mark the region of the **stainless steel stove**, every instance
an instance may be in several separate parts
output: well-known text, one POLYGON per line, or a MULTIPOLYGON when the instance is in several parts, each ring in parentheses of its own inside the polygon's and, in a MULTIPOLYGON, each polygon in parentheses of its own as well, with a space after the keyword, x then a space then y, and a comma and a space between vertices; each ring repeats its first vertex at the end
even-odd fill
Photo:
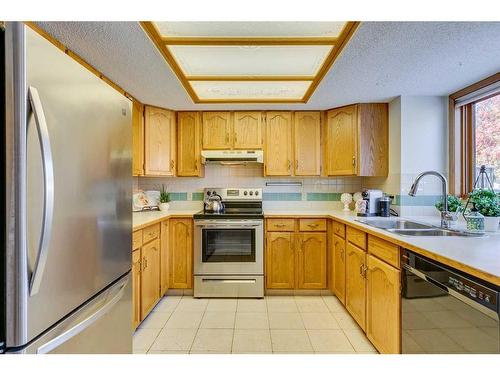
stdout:
POLYGON ((194 297, 235 297, 262 298, 264 294, 264 267, 263 252, 264 246, 262 196, 262 189, 256 188, 209 188, 204 190, 205 199, 219 195, 224 207, 223 211, 218 213, 202 211, 194 215, 195 230, 194 235, 194 297))

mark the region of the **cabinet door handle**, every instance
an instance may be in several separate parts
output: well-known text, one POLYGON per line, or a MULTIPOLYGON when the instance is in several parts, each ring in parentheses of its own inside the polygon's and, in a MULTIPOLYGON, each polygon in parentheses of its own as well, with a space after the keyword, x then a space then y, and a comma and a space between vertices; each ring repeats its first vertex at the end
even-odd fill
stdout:
POLYGON ((356 158, 354 155, 352 158, 352 165, 355 166, 356 166, 356 158))
POLYGON ((237 135, 236 132, 233 136, 234 140, 234 144, 238 143, 237 142, 237 135))
POLYGON ((299 168, 299 161, 297 160, 295 160, 295 169, 298 170, 299 168))
POLYGON ((228 144, 229 144, 229 133, 226 133, 225 138, 225 143, 228 144))
POLYGON ((318 227, 319 224, 315 223, 310 223, 312 224, 308 224, 309 227, 314 228, 318 227))
POLYGON ((359 268, 359 272, 362 277, 363 277, 363 264, 361 264, 359 268))
POLYGON ((171 170, 175 169, 174 168, 174 164, 175 166, 174 161, 175 160, 171 160, 170 165, 171 170))
POLYGON ((143 266, 142 270, 144 271, 147 267, 147 261, 146 257, 143 257, 143 261, 142 264, 143 266))
POLYGON ((198 163, 197 159, 195 159, 194 164, 195 171, 198 171, 198 163))
POLYGON ((288 169, 290 172, 291 168, 291 162, 292 161, 288 160, 288 169))

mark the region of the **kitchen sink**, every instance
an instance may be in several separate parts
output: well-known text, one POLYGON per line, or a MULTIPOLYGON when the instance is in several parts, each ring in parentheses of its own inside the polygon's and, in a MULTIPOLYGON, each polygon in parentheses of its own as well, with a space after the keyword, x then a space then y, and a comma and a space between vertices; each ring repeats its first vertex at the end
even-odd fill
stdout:
POLYGON ((388 220, 372 219, 355 219, 357 221, 380 229, 393 230, 427 229, 431 229, 436 228, 430 225, 424 224, 419 223, 403 219, 388 220))
POLYGON ((467 232, 448 230, 434 227, 431 229, 385 229, 389 232, 405 236, 440 236, 461 237, 474 237, 483 236, 483 234, 467 233, 467 232))

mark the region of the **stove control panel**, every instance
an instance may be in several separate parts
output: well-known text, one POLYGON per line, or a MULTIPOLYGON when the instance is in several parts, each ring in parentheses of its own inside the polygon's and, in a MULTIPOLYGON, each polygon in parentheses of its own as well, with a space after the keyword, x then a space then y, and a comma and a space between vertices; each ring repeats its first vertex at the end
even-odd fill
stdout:
POLYGON ((214 195, 219 195, 222 201, 262 201, 262 188, 205 188, 204 193, 206 199, 214 195))

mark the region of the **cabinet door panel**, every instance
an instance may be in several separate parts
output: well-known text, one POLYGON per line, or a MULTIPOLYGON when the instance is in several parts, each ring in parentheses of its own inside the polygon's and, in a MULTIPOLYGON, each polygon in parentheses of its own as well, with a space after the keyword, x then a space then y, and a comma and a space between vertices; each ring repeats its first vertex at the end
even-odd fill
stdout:
POLYGON ((169 288, 188 289, 192 288, 192 280, 193 276, 192 271, 192 254, 193 250, 192 235, 192 220, 188 218, 174 218, 169 221, 170 229, 170 265, 169 269, 170 273, 170 281, 169 288))
POLYGON ((268 232, 266 236, 266 287, 269 289, 294 289, 295 269, 294 246, 294 234, 289 232, 268 232))
POLYGON ((349 106, 329 111, 327 117, 327 133, 328 175, 334 176, 337 175, 356 175, 357 151, 357 113, 356 106, 349 106))
POLYGON ((199 177, 203 175, 203 170, 201 164, 201 130, 200 117, 198 112, 178 112, 177 137, 178 156, 177 175, 180 176, 192 176, 199 177))
POLYGON ((294 112, 294 139, 295 163, 294 167, 295 175, 300 176, 319 176, 321 172, 321 136, 320 112, 294 112))
POLYGON ((132 324, 134 329, 140 324, 141 320, 141 263, 141 250, 140 248, 132 252, 132 290, 133 312, 133 322, 132 324))
POLYGON ((160 254, 160 292, 161 296, 165 295, 168 289, 169 279, 169 222, 170 221, 166 220, 161 223, 161 241, 160 245, 161 249, 160 254))
POLYGON ((152 107, 146 107, 145 112, 145 175, 154 176, 173 176, 175 173, 175 154, 176 146, 175 141, 176 137, 175 114, 170 111, 152 107))
POLYGON ((363 270, 366 263, 366 253, 360 249, 348 242, 347 241, 346 248, 346 303, 345 305, 350 314, 363 330, 365 330, 366 314, 366 283, 363 274, 363 270))
POLYGON ((132 115, 132 126, 133 162, 133 176, 142 176, 144 173, 144 106, 134 100, 133 104, 132 115))
POLYGON ((334 234, 333 239, 333 291, 339 300, 345 305, 345 295, 346 273, 346 268, 345 259, 346 255, 345 250, 345 239, 342 238, 334 234))
POLYGON ((160 283, 160 240, 156 239, 142 247, 142 261, 141 284, 141 321, 145 318, 159 299, 160 283))
POLYGON ((297 288, 302 289, 321 289, 326 288, 327 282, 326 278, 327 260, 327 237, 326 233, 299 233, 299 243, 297 259, 297 288))
POLYGON ((367 255, 367 299, 366 332, 367 336, 370 340, 381 353, 392 354, 400 353, 400 271, 378 259, 371 255, 367 255))
POLYGON ((202 140, 203 149, 231 149, 231 112, 204 112, 202 116, 202 135, 203 142, 202 140))
POLYGON ((280 176, 288 176, 292 174, 292 154, 291 149, 292 117, 291 112, 267 112, 266 116, 265 159, 265 174, 269 176, 273 175, 280 176))
POLYGON ((262 112, 234 112, 233 139, 233 149, 262 149, 262 112))

